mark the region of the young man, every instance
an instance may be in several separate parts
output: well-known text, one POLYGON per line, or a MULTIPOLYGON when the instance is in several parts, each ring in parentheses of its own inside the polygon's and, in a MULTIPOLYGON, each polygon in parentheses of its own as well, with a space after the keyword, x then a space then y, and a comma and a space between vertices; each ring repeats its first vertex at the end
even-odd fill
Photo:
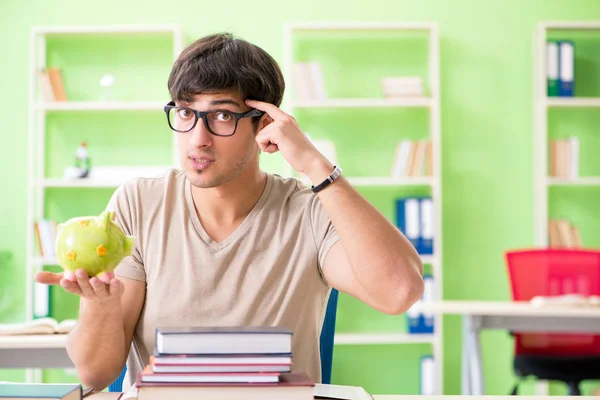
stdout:
POLYGON ((168 123, 176 137, 182 166, 154 179, 135 179, 118 188, 107 207, 116 213, 115 220, 125 232, 138 238, 133 255, 124 259, 115 272, 89 278, 82 270, 69 274, 38 273, 37 282, 62 285, 65 290, 81 297, 79 322, 69 337, 67 350, 84 385, 101 390, 117 378, 127 360, 128 372, 125 388, 132 383, 153 352, 156 326, 281 326, 293 329, 294 370, 301 370, 320 382, 319 335, 331 286, 353 296, 384 313, 399 314, 404 312, 423 294, 422 267, 418 254, 401 232, 357 192, 304 135, 294 118, 279 109, 284 91, 284 81, 277 63, 259 47, 225 33, 202 38, 184 50, 174 65, 168 83, 172 102, 165 108, 168 123), (265 173, 259 167, 259 152, 280 152, 290 165, 313 182, 310 188, 296 180, 265 173))

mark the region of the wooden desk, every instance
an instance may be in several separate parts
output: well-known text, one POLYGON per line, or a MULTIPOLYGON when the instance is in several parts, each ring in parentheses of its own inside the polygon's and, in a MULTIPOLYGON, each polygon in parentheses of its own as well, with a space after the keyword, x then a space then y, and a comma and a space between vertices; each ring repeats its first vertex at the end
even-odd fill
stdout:
POLYGON ((600 307, 579 307, 564 305, 559 305, 537 307, 527 302, 460 301, 443 301, 419 304, 418 310, 422 312, 462 315, 463 319, 462 352, 462 395, 484 395, 484 389, 479 332, 484 329, 500 329, 508 331, 552 332, 573 333, 585 332, 592 333, 600 333, 600 307))
POLYGON ((74 366, 66 352, 66 343, 67 335, 63 334, 57 334, 53 335, 14 335, 0 336, 0 368, 73 368, 74 366))

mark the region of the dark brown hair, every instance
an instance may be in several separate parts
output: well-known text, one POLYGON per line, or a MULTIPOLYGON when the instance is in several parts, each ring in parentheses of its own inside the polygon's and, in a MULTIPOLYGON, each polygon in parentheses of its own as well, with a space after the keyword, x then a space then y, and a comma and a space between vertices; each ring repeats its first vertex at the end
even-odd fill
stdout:
POLYGON ((279 107, 282 101, 285 85, 282 73, 276 61, 263 49, 244 40, 235 37, 230 33, 218 33, 201 38, 190 45, 182 52, 172 67, 168 82, 168 87, 172 100, 177 101, 192 102, 195 95, 216 90, 233 90, 244 99, 252 99, 271 103, 279 107))

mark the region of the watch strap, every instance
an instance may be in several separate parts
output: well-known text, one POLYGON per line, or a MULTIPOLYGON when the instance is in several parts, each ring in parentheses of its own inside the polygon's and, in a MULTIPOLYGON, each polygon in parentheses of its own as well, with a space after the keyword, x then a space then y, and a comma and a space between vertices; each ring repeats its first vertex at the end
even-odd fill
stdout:
POLYGON ((324 181, 319 184, 315 186, 311 186, 311 188, 314 193, 318 193, 341 176, 341 172, 342 172, 341 168, 336 165, 333 171, 324 181))

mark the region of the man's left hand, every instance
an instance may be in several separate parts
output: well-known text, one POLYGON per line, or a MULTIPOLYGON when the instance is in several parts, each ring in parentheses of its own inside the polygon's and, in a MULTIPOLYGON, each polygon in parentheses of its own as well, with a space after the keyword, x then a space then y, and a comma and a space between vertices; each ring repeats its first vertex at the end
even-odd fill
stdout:
POLYGON ((324 179, 321 171, 327 171, 328 175, 333 167, 330 163, 316 148, 301 130, 297 122, 294 117, 286 113, 276 106, 269 103, 253 100, 246 100, 247 105, 267 113, 267 117, 273 121, 257 133, 256 140, 261 150, 271 154, 280 151, 285 159, 292 167, 296 171, 304 174, 314 181, 319 181, 324 179))

